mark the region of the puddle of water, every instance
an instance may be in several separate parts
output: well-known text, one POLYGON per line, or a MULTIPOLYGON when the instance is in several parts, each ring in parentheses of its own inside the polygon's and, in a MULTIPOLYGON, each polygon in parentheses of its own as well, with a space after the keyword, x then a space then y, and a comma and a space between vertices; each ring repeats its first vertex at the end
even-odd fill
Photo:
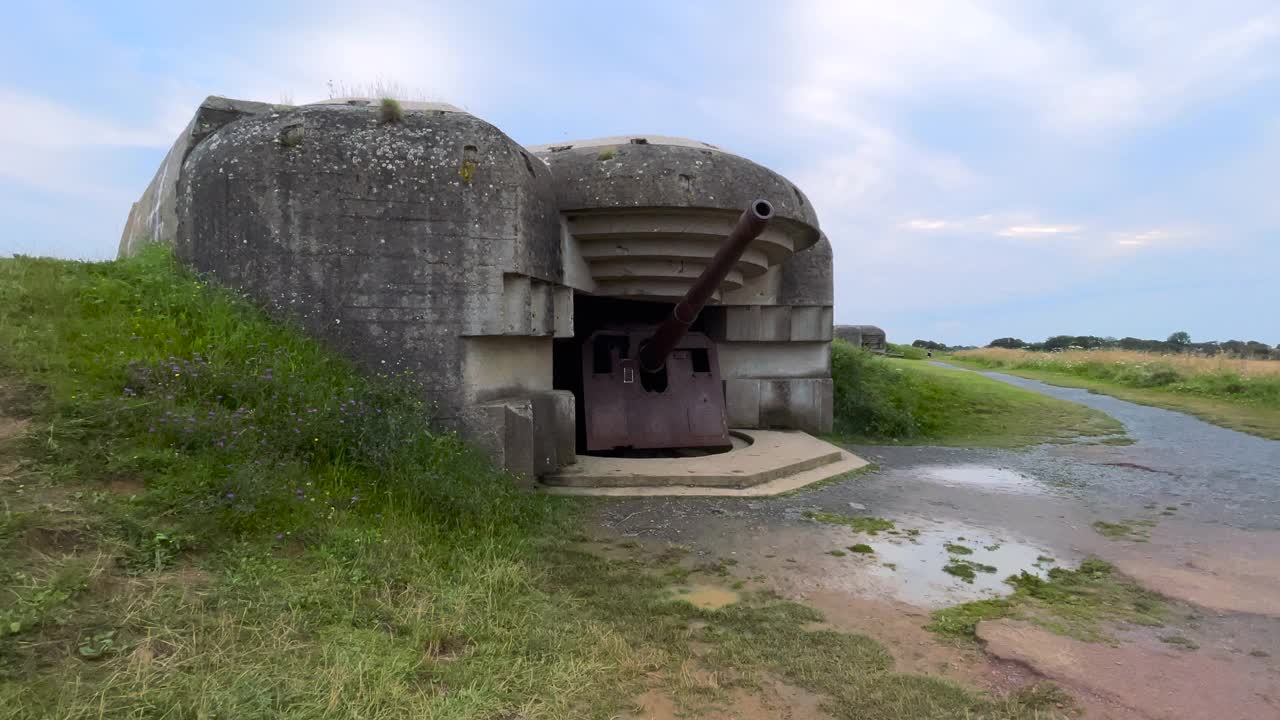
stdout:
POLYGON ((718 609, 740 601, 740 596, 732 591, 718 586, 693 584, 688 587, 688 592, 683 592, 686 588, 682 588, 677 597, 698 607, 706 609, 718 609))
POLYGON ((1004 582, 1005 578, 1023 571, 1045 578, 1049 568, 1066 560, 1060 557, 1054 562, 1040 559, 1054 557, 1053 553, 1044 548, 1003 536, 999 531, 950 521, 932 521, 922 518, 898 519, 898 527, 919 529, 915 536, 881 534, 865 540, 876 553, 867 556, 869 563, 866 571, 880 589, 899 600, 922 607, 937 607, 1008 594, 1012 589, 1004 582), (972 583, 945 571, 945 567, 958 561, 965 561, 973 571, 972 583), (995 568, 992 573, 983 568, 995 568))
POLYGON ((1037 494, 1044 492, 1044 487, 1033 478, 1013 470, 973 464, 962 464, 958 465, 923 465, 912 469, 913 474, 918 474, 920 479, 952 487, 963 486, 984 488, 1016 493, 1037 494))

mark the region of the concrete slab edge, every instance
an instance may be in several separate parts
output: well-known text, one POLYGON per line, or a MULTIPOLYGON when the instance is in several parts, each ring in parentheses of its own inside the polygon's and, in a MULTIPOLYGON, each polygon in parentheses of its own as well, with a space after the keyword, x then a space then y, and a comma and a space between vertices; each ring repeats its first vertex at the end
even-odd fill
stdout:
POLYGON ((841 451, 840 459, 834 462, 792 474, 749 487, 734 488, 679 485, 610 487, 539 486, 539 491, 549 494, 567 496, 644 497, 679 496, 692 497, 764 497, 780 495, 860 469, 870 464, 864 459, 846 451, 841 451))

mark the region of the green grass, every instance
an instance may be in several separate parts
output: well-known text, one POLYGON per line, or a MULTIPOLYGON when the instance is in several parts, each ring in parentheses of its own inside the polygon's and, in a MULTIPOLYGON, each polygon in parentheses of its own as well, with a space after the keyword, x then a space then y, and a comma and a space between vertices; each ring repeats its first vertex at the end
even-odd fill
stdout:
POLYGON ((400 102, 394 98, 388 97, 384 97, 380 100, 379 107, 379 113, 380 121, 385 124, 393 124, 402 122, 404 119, 404 111, 400 102))
POLYGON ((950 553, 958 555, 970 555, 974 552, 972 549, 966 546, 952 543, 945 543, 945 549, 950 553))
POLYGON ((865 543, 860 543, 849 546, 848 548, 851 552, 859 554, 874 554, 874 549, 869 545, 865 543))
POLYGON ((950 574, 961 579, 968 583, 973 583, 977 572, 990 573, 995 573, 998 569, 993 566, 952 557, 947 565, 942 568, 943 572, 950 574))
POLYGON ((923 360, 928 358, 928 353, 925 349, 912 346, 892 343, 887 343, 887 350, 889 355, 910 360, 923 360))
POLYGON ((849 443, 899 443, 978 447, 1018 447, 1048 442, 1061 442, 1083 437, 1114 435, 1123 432, 1122 424, 1099 411, 1013 386, 972 373, 909 360, 881 358, 837 340, 832 349, 835 412, 833 440, 849 443))
POLYGON ((629 699, 655 684, 693 710, 772 675, 826 696, 834 718, 1054 717, 1052 691, 1029 690, 998 699, 936 678, 895 672, 888 651, 867 637, 811 628, 817 612, 768 594, 744 592, 742 601, 721 610, 701 610, 671 593, 673 574, 728 576, 729 561, 685 568, 680 553, 666 552, 647 560, 609 560, 572 548, 582 535, 569 501, 527 493, 456 437, 429 426, 423 390, 406 377, 367 377, 301 334, 271 321, 236 297, 181 272, 163 250, 128 261, 90 264, 20 258, 0 261, 0 430, 27 429, 20 439, 0 438, 0 675, 0 715, 16 718, 235 717, 258 718, 609 718, 626 709, 629 699))
POLYGON ((882 531, 894 529, 895 525, 892 521, 882 518, 867 516, 852 516, 823 511, 817 512, 807 512, 805 516, 820 523, 843 525, 849 527, 855 531, 875 535, 882 531))
POLYGON ((1173 615, 1163 599, 1116 572, 1110 564, 1097 558, 1087 558, 1076 571, 1057 567, 1049 570, 1047 580, 1024 572, 1006 579, 1015 591, 1006 598, 971 602, 935 611, 928 629, 945 636, 956 638, 973 638, 977 623, 983 620, 1014 618, 1028 620, 1057 633, 1088 641, 1107 641, 1106 623, 1123 622, 1145 626, 1162 626, 1173 615))
POLYGON ((1092 524, 1093 529, 1100 534, 1113 540, 1129 540, 1139 542, 1146 542, 1150 536, 1150 528, 1155 525, 1155 521, 1143 519, 1121 520, 1115 523, 1099 520, 1092 524))
POLYGON ((1190 639, 1178 634, 1159 637, 1160 641, 1164 643, 1176 646, 1182 649, 1190 651, 1198 649, 1200 647, 1197 643, 1190 639))
POLYGON ((1141 376, 1130 377, 1104 368, 1095 374, 1096 366, 1112 363, 1089 363, 1074 372, 1068 372, 1066 367, 1050 365, 1035 367, 1008 366, 978 358, 949 356, 946 360, 959 366, 977 369, 991 369, 1059 386, 1080 388, 1135 403, 1187 413, 1213 424, 1266 438, 1280 440, 1280 379, 1262 378, 1244 386, 1228 375, 1209 374, 1183 379, 1180 374, 1160 376, 1173 379, 1167 384, 1145 386, 1141 376), (1251 392, 1229 392, 1249 387, 1251 392))

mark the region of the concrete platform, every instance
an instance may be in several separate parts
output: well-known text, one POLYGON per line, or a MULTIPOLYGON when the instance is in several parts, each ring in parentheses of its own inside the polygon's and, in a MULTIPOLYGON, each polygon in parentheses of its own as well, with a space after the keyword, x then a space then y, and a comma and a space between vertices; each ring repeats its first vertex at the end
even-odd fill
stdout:
POLYGON ((868 462, 833 445, 799 431, 734 430, 752 441, 750 445, 719 454, 685 458, 616 458, 578 456, 576 464, 542 477, 545 492, 567 495, 648 496, 672 495, 767 496, 795 489, 864 467, 868 462))

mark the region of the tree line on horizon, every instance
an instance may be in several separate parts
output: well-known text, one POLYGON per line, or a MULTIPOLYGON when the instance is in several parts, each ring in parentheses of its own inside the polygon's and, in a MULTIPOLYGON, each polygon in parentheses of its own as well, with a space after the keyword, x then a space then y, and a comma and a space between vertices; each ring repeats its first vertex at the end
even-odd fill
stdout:
MULTIPOLYGON (((1235 357, 1251 359, 1280 359, 1280 345, 1274 346, 1255 340, 1240 340, 1193 342, 1191 336, 1184 331, 1172 333, 1166 340, 1156 340, 1131 337, 1118 338, 1112 337, 1060 335, 1050 337, 1042 342, 1029 342, 1013 337, 1004 337, 993 340, 986 347, 1024 350, 1040 352, 1051 352, 1072 349, 1118 349, 1154 353, 1183 353, 1203 355, 1227 354, 1235 357)), ((912 346, 938 351, 967 349, 926 340, 916 340, 912 346)))

